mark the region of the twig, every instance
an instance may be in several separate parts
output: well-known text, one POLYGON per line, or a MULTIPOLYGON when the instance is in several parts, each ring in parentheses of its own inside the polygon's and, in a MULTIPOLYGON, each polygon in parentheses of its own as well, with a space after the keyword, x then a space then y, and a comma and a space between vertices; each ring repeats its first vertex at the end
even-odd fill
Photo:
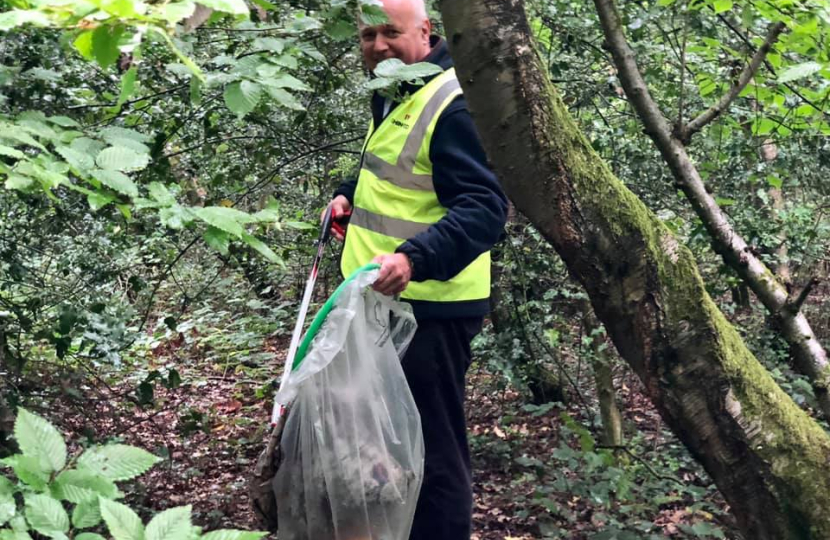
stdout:
POLYGON ((685 90, 686 60, 686 49, 688 33, 688 22, 684 17, 684 22, 683 31, 680 54, 680 83, 678 103, 678 115, 676 125, 680 126, 683 125, 684 104, 685 90))
POLYGON ((771 26, 763 43, 755 52, 749 63, 745 67, 729 91, 715 104, 684 126, 679 122, 675 129, 675 136, 685 144, 688 144, 692 136, 719 116, 748 84, 759 68, 774 44, 786 27, 783 22, 776 22, 771 26))
MULTIPOLYGON (((790 91, 805 103, 826 117, 830 118, 830 114, 807 98, 789 83, 782 83, 784 87, 790 91)), ((749 50, 754 50, 754 46, 748 38, 744 35, 722 15, 718 15, 718 18, 740 39, 749 47, 749 50)), ((776 75, 776 69, 765 58, 764 63, 766 68, 774 75, 776 75)))
POLYGON ((639 462, 655 477, 659 479, 672 481, 680 485, 685 485, 685 482, 672 475, 664 475, 657 472, 649 463, 629 449, 626 445, 605 445, 599 444, 594 447, 600 449, 606 449, 614 451, 623 451, 632 458, 639 462))
POLYGON ((791 294, 783 308, 785 310, 792 314, 795 314, 799 312, 802 306, 813 289, 820 281, 817 276, 813 276, 795 298, 791 294))

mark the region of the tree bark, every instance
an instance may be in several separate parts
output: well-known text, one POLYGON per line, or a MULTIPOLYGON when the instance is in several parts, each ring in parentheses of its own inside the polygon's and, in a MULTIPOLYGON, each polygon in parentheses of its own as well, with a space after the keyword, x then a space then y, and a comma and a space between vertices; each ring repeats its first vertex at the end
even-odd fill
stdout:
MULTIPOLYGON (((792 350, 795 368, 809 378, 824 417, 830 422, 830 362, 825 351, 803 313, 794 306, 786 288, 778 281, 772 271, 754 254, 740 234, 736 231, 704 184, 682 141, 676 137, 676 132, 684 133, 687 129, 680 127, 674 132, 652 97, 637 65, 633 50, 628 45, 613 0, 594 0, 606 40, 627 97, 645 128, 646 133, 651 137, 676 181, 709 233, 715 249, 756 295, 769 312, 792 350)), ((763 59, 762 51, 769 48, 784 28, 782 23, 776 23, 772 27, 764 44, 756 53, 751 63, 757 67, 763 59)))
POLYGON ((532 43, 530 30, 520 0, 444 0, 441 7, 449 42, 463 90, 483 142, 508 195, 560 254, 573 276, 585 287, 598 318, 603 322, 618 351, 640 377, 649 396, 665 420, 719 486, 747 537, 759 540, 830 538, 830 479, 826 473, 830 454, 830 437, 790 400, 749 352, 738 335, 707 295, 692 254, 612 173, 574 123, 552 85, 532 43))
POLYGON ((582 300, 582 310, 583 326, 587 334, 591 337, 592 365, 602 424, 602 434, 601 441, 603 445, 615 447, 623 445, 623 437, 622 430, 623 426, 621 413, 617 404, 617 396, 613 381, 613 373, 609 358, 602 346, 605 340, 595 331, 600 328, 596 321, 589 301, 582 300))

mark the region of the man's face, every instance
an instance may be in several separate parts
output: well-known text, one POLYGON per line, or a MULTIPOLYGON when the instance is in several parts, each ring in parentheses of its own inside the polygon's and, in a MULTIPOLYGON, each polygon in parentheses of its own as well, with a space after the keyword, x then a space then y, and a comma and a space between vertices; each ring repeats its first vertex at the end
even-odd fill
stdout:
POLYGON ((389 20, 384 24, 373 26, 359 25, 359 33, 361 49, 364 60, 368 69, 373 71, 379 62, 390 58, 397 58, 407 64, 415 63, 421 60, 430 52, 429 39, 431 27, 428 19, 420 17, 412 2, 408 0, 384 0, 384 9, 389 20))

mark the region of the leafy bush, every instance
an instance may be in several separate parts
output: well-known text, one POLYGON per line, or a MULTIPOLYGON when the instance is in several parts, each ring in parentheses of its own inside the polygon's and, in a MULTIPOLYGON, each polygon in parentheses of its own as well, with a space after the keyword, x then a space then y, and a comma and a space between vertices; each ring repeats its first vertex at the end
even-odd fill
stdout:
POLYGON ((125 504, 116 501, 124 496, 115 483, 132 479, 144 473, 160 459, 147 451, 123 444, 109 444, 88 448, 79 455, 68 457, 66 444, 57 429, 41 417, 20 407, 14 428, 14 436, 22 452, 0 461, 3 466, 13 470, 17 483, 0 475, 0 528, 0 540, 31 540, 31 531, 55 540, 104 540, 103 536, 93 530, 101 530, 102 520, 113 540, 256 540, 268 533, 233 530, 219 530, 202 534, 201 528, 191 523, 191 505, 168 509, 154 516, 145 526, 137 514, 125 504))

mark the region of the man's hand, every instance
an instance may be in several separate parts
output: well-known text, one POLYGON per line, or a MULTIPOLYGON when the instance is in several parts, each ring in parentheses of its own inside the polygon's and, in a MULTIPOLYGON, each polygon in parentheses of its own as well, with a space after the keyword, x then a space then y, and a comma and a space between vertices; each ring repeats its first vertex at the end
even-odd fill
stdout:
POLYGON ((373 289, 385 295, 391 296, 402 292, 407 286, 411 278, 412 272, 411 263, 408 257, 402 253, 394 253, 396 254, 381 255, 374 258, 372 262, 381 264, 377 280, 373 283, 373 289))
MULTIPOLYGON (((333 224, 336 217, 350 213, 352 209, 352 206, 346 197, 342 195, 337 195, 329 204, 332 209, 333 224)), ((330 234, 338 240, 342 242, 344 239, 344 235, 339 231, 333 227, 330 230, 330 234)), ((320 217, 321 224, 325 215, 326 209, 324 209, 320 217)))

